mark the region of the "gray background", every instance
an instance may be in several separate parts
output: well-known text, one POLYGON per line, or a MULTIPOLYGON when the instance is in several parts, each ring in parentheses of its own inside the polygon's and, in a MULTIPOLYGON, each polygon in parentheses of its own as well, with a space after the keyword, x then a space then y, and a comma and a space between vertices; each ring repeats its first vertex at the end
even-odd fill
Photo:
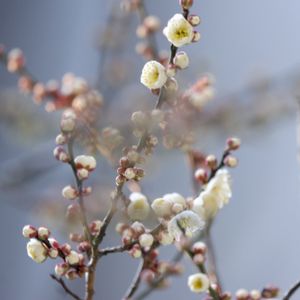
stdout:
MULTIPOLYGON (((263 127, 240 131, 237 127, 232 134, 239 133, 244 143, 239 155, 240 167, 233 172, 234 194, 231 204, 221 212, 213 230, 213 238, 215 242, 220 273, 226 289, 234 290, 241 287, 250 288, 259 288, 270 281, 279 285, 285 290, 291 283, 300 278, 299 193, 299 169, 296 158, 296 106, 288 116, 277 118, 263 127)), ((201 15, 203 23, 200 28, 202 39, 200 44, 187 48, 193 64, 187 72, 187 80, 208 70, 216 76, 219 99, 214 102, 217 106, 230 92, 241 91, 257 73, 285 79, 285 75, 298 68, 300 61, 300 41, 298 37, 300 2, 295 0, 255 0, 249 1, 229 0, 225 1, 197 1, 192 11, 201 15)), ((25 51, 30 70, 42 80, 61 77, 68 70, 85 77, 96 84, 99 55, 93 46, 97 30, 102 28, 112 1, 80 0, 26 1, 0 0, 0 41, 9 47, 20 47, 25 51)), ((52 270, 52 261, 38 266, 29 260, 25 251, 25 242, 20 233, 23 225, 29 223, 39 224, 42 220, 32 210, 32 198, 37 203, 40 195, 47 194, 50 184, 60 200, 59 175, 66 184, 71 176, 66 170, 54 169, 45 176, 22 184, 13 190, 6 188, 1 192, 0 213, 0 232, 2 237, 0 263, 0 283, 1 299, 66 299, 58 286, 47 277, 52 270)), ((145 190, 152 197, 175 190, 186 195, 190 195, 189 173, 180 154, 176 151, 164 157, 160 164, 153 165, 153 176, 145 182, 145 190)), ((100 269, 97 275, 97 299, 120 299, 133 275, 136 262, 125 255, 117 255, 103 260, 99 265, 100 269)), ((30 153, 35 149, 45 148, 44 163, 52 166, 51 147, 48 142, 57 129, 57 124, 52 122, 47 136, 40 136, 29 143, 19 137, 18 133, 3 125, 0 130, 1 152, 0 165, 5 166, 8 160, 30 153)), ((175 279, 173 288, 153 295, 148 299, 174 298, 197 299, 197 295, 190 294, 186 286, 186 278, 194 268, 186 262, 187 269, 183 278, 175 279)), ((177 0, 155 1, 146 1, 149 11, 160 16, 164 25, 172 14, 178 11, 177 0)), ((206 151, 220 153, 227 133, 220 130, 202 145, 206 151)), ((15 86, 16 77, 8 74, 0 67, 0 87, 6 92, 15 86)), ((131 84, 136 85, 143 60, 135 56, 135 68, 131 84)), ((44 114, 30 102, 34 115, 44 114)), ((82 282, 73 282, 74 288, 82 292, 82 282)), ((167 47, 167 42, 160 37, 160 47, 167 47)), ((1 177, 6 178, 7 170, 2 166, 1 177)), ((118 243, 118 239, 112 240, 108 244, 118 243)), ((133 34, 129 39, 136 40, 133 34)), ((285 101, 292 101, 289 96, 285 101)), ((169 249, 164 252, 169 256, 169 249)))

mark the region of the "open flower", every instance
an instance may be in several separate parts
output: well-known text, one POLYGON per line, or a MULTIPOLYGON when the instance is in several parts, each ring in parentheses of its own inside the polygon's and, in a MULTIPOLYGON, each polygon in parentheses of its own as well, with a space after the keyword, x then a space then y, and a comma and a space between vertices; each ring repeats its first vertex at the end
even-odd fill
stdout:
POLYGON ((156 61, 153 60, 146 63, 143 68, 141 76, 141 83, 150 89, 158 89, 162 87, 166 82, 167 80, 167 76, 165 67, 163 65, 156 61))
POLYGON ((182 212, 175 216, 170 220, 168 224, 168 228, 169 234, 173 236, 178 241, 183 234, 189 237, 193 237, 192 236, 196 231, 201 230, 205 227, 205 222, 200 216, 193 212, 189 210, 182 212))
POLYGON ((209 280, 206 274, 200 273, 195 273, 197 274, 190 275, 188 279, 188 285, 192 292, 199 293, 207 291, 209 287, 209 280))
POLYGON ((228 203, 232 195, 231 191, 231 187, 230 176, 227 170, 219 170, 216 174, 214 178, 210 181, 204 191, 193 201, 192 210, 196 212, 198 215, 203 217, 207 219, 214 217, 219 210, 226 204, 228 203))
POLYGON ((191 24, 186 20, 182 14, 175 14, 168 22, 167 27, 164 28, 163 33, 171 43, 177 47, 180 47, 186 44, 188 44, 192 42, 193 38, 193 28, 191 24))
POLYGON ((47 257, 47 250, 43 245, 41 242, 36 239, 30 239, 30 240, 27 244, 27 253, 29 257, 33 260, 38 263, 41 263, 45 261, 47 257))

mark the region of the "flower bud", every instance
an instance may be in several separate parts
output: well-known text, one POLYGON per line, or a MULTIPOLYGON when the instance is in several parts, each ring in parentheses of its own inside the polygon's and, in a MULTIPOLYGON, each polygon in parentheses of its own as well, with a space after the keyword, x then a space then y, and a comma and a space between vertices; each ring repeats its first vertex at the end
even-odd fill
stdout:
POLYGON ((179 0, 179 5, 181 5, 183 9, 188 9, 186 10, 190 9, 193 4, 193 0, 179 0))
POLYGON ((195 254, 200 254, 204 255, 206 253, 207 249, 207 248, 206 244, 200 241, 195 243, 194 243, 192 247, 192 252, 195 254))
POLYGON ((142 234, 139 238, 139 242, 140 246, 144 248, 151 247, 154 241, 154 239, 152 235, 147 233, 142 234))
POLYGON ((78 194, 77 190, 73 187, 69 185, 65 187, 64 187, 62 191, 62 193, 63 197, 69 200, 74 200, 78 195, 78 194))
POLYGON ((54 150, 53 153, 54 157, 58 160, 63 162, 67 162, 69 161, 69 157, 67 153, 65 151, 61 146, 57 146, 54 150))
POLYGON ((68 244, 67 243, 63 244, 60 248, 61 250, 64 254, 65 255, 67 256, 68 255, 71 253, 71 246, 68 244))
POLYGON ((129 180, 131 180, 135 178, 136 176, 136 174, 134 168, 127 168, 125 172, 124 171, 124 176, 129 180))
POLYGON ((65 263, 61 263, 56 265, 54 270, 55 270, 56 275, 60 276, 60 277, 64 275, 65 275, 65 273, 69 270, 69 266, 68 264, 64 262, 65 263))
POLYGON ((137 222, 134 222, 131 226, 131 227, 134 231, 135 233, 139 235, 144 233, 145 231, 145 227, 142 223, 135 221, 137 222))
POLYGON ((161 217, 162 218, 167 217, 171 215, 172 203, 172 202, 166 199, 162 198, 158 198, 154 200, 151 205, 152 210, 153 210, 157 217, 161 217))
POLYGON ((39 227, 38 230, 38 237, 43 240, 45 240, 49 238, 50 234, 50 232, 48 228, 44 227, 39 227))
POLYGON ((238 164, 238 161, 236 157, 230 155, 228 156, 224 159, 224 164, 229 167, 231 168, 235 168, 238 164))
POLYGON ((127 208, 127 213, 131 220, 135 220, 139 221, 143 220, 148 216, 150 208, 148 202, 147 198, 142 194, 136 192, 131 194, 129 198, 130 202, 127 208))
POLYGON ((57 145, 62 145, 66 143, 67 139, 65 135, 61 134, 57 135, 57 136, 55 141, 57 145))
POLYGON ((218 161, 217 163, 217 159, 215 155, 208 155, 205 160, 208 167, 213 170, 216 169, 217 165, 218 161))
POLYGON ((261 292, 258 290, 253 290, 250 292, 250 296, 252 300, 260 300, 261 298, 261 292))
POLYGON ((199 32, 195 31, 194 30, 192 42, 198 42, 200 40, 201 36, 199 32))
POLYGON ((155 278, 155 274, 152 270, 148 269, 146 269, 142 271, 141 276, 141 280, 149 284, 151 284, 155 278))
POLYGON ((167 76, 170 77, 174 77, 176 74, 177 68, 175 64, 169 64, 166 70, 167 76))
POLYGON ((131 256, 134 258, 140 258, 142 256, 142 252, 140 246, 136 244, 137 245, 134 245, 130 251, 131 256))
POLYGON ((48 240, 51 245, 51 247, 56 248, 54 249, 59 249, 60 248, 60 244, 53 238, 49 238, 48 240))
POLYGON ((65 259, 67 263, 71 265, 75 265, 79 263, 80 258, 78 253, 76 251, 72 250, 66 257, 65 259))
POLYGON ((196 265, 200 265, 203 264, 205 259, 203 255, 201 254, 197 254, 193 257, 193 261, 196 265))
POLYGON ((27 253, 29 257, 33 260, 38 263, 41 263, 45 261, 47 257, 47 250, 43 244, 39 241, 37 239, 33 238, 34 239, 30 239, 30 240, 27 244, 27 253))
POLYGON ((89 176, 89 171, 86 169, 82 168, 82 169, 77 170, 77 175, 79 179, 80 180, 84 180, 88 178, 89 176))
POLYGON ((205 170, 201 168, 200 168, 195 171, 195 175, 194 175, 196 180, 202 183, 206 183, 208 179, 208 175, 206 171, 207 170, 205 170))
POLYGON ((99 234, 101 228, 103 223, 102 222, 101 220, 96 220, 92 222, 89 227, 90 227, 90 230, 93 235, 95 235, 99 234))
POLYGON ((84 155, 80 155, 76 157, 74 161, 77 169, 79 169, 83 168, 88 170, 89 171, 95 170, 97 163, 94 157, 92 156, 84 155))
POLYGON ((239 300, 247 300, 249 296, 249 292, 247 290, 243 289, 239 289, 236 293, 236 299, 239 300))
POLYGON ((173 62, 176 66, 177 67, 181 69, 184 69, 188 67, 189 65, 189 58, 185 51, 181 51, 177 53, 173 61, 173 62))
POLYGON ((230 150, 235 150, 239 149, 241 144, 241 140, 240 139, 235 137, 232 137, 227 140, 227 145, 230 150))
POLYGON ((160 21, 158 17, 151 15, 150 15, 146 17, 143 22, 144 26, 149 30, 147 31, 154 32, 160 29, 160 21))
POLYGON ((78 272, 75 270, 69 270, 65 275, 65 277, 69 280, 73 280, 79 277, 78 272))
POLYGON ((137 111, 133 113, 131 117, 131 121, 138 127, 144 127, 146 124, 147 118, 145 114, 141 111, 137 111))
POLYGON ((200 24, 201 20, 199 16, 197 15, 189 15, 188 18, 188 20, 192 26, 198 26, 200 24))
POLYGON ((66 132, 67 133, 72 132, 75 128, 76 122, 75 124, 75 119, 71 118, 65 118, 63 117, 61 121, 60 125, 62 132, 66 132))
POLYGON ((178 89, 178 84, 176 79, 174 78, 169 78, 167 81, 165 86, 168 91, 171 92, 176 92, 178 89))
POLYGON ((57 249, 53 248, 51 248, 50 250, 49 248, 48 255, 49 257, 53 259, 57 258, 59 253, 57 249))
POLYGON ((27 225, 23 227, 22 233, 25 238, 33 238, 37 236, 37 229, 34 227, 30 225, 27 225))
POLYGON ((86 241, 81 242, 78 246, 78 251, 83 253, 89 251, 91 248, 90 244, 86 241))

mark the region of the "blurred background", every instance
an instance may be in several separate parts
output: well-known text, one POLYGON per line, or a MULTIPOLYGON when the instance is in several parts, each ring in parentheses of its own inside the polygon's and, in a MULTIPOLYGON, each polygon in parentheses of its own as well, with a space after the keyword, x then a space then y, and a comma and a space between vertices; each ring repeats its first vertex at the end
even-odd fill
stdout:
MULTIPOLYGON (((217 96, 209 106, 213 116, 199 128, 199 149, 220 156, 227 136, 238 135, 244 144, 238 154, 240 165, 233 173, 233 198, 230 204, 221 212, 213 229, 213 237, 221 279, 226 290, 262 288, 266 283, 273 283, 285 290, 300 277, 299 194, 299 168, 297 160, 297 99, 300 76, 300 41, 297 37, 300 20, 298 15, 300 3, 294 0, 255 0, 249 1, 230 0, 226 1, 196 1, 192 11, 203 19, 199 29, 202 37, 200 42, 186 49, 191 59, 191 67, 180 76, 180 85, 187 86, 202 74, 211 73, 216 77, 217 96)), ((50 279, 48 274, 53 272, 54 262, 48 261, 41 265, 34 264, 26 255, 26 242, 20 233, 24 224, 48 225, 60 241, 66 240, 67 229, 63 225, 66 204, 61 195, 61 189, 73 179, 69 169, 55 161, 52 154, 54 139, 59 130, 59 112, 50 114, 34 104, 29 97, 20 94, 16 88, 17 76, 7 73, 5 66, 0 66, 0 190, 0 230, 2 237, 0 263, 0 287, 2 299, 66 299, 67 297, 58 285, 50 279)), ((28 67, 39 80, 61 79, 64 73, 71 72, 87 79, 91 85, 100 88, 111 109, 123 112, 126 118, 135 110, 139 97, 151 99, 139 82, 139 73, 145 61, 133 51, 137 40, 134 32, 139 20, 134 13, 123 17, 119 11, 119 1, 80 0, 25 1, 1 0, 0 21, 0 40, 8 49, 18 47, 24 51, 28 67), (114 31, 121 24, 120 43, 107 49, 101 44, 108 22, 114 31), (111 79, 111 63, 117 61, 123 66, 117 81, 111 79), (135 92, 135 100, 130 97, 135 92)), ((176 191, 186 196, 191 195, 190 172, 180 151, 155 153, 148 168, 149 175, 143 182, 143 191, 152 199, 164 193, 176 191)), ((100 263, 97 278, 97 299, 120 300, 134 274, 137 262, 124 253, 104 258, 100 263)), ((181 277, 172 279, 172 288, 152 294, 149 299, 173 298, 198 299, 186 287, 186 278, 194 269, 187 259, 184 263, 187 272, 181 277)), ((163 25, 179 8, 176 0, 161 1, 145 0, 148 12, 159 17, 163 25)), ((104 185, 106 194, 112 186, 114 173, 106 162, 101 161, 92 182, 104 185)), ((108 245, 119 245, 119 238, 114 233, 104 242, 108 245)), ((160 49, 168 49, 168 43, 162 35, 157 36, 160 49)), ((83 282, 76 281, 71 284, 77 292, 82 292, 83 282)), ((120 124, 120 120, 109 118, 108 125, 120 124)), ((166 248, 161 255, 168 257, 173 250, 166 248)))

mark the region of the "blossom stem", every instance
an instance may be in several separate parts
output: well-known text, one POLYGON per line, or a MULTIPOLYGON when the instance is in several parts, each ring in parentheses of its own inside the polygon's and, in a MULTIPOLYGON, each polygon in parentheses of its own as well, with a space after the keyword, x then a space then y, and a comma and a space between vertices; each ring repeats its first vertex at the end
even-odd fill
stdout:
POLYGON ((74 299, 77 300, 83 300, 80 297, 70 290, 70 289, 66 284, 62 278, 59 278, 53 274, 50 274, 50 277, 59 284, 61 285, 65 292, 69 295, 74 299))

